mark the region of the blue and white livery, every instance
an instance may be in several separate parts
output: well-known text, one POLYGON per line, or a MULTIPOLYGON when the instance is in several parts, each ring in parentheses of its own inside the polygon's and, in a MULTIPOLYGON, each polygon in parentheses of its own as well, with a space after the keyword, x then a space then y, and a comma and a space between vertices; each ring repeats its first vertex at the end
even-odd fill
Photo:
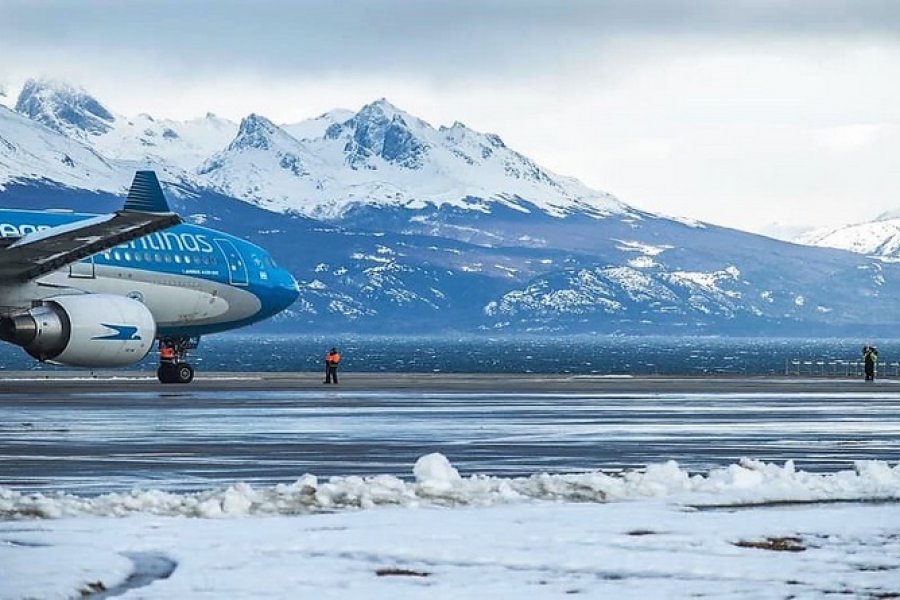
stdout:
POLYGON ((289 272, 277 266, 265 250, 245 240, 215 230, 183 223, 179 216, 171 212, 153 171, 138 171, 122 211, 102 216, 48 211, 0 210, 0 339, 21 346, 37 360, 90 368, 125 366, 143 359, 157 342, 169 354, 158 372, 161 382, 189 382, 193 377, 193 368, 183 360, 202 335, 226 331, 265 319, 292 305, 298 295, 298 285, 289 272))

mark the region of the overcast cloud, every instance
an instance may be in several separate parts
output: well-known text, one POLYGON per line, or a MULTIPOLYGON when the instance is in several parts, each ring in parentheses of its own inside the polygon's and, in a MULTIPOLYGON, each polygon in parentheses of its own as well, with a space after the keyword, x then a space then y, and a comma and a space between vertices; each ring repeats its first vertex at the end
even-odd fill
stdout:
POLYGON ((281 122, 297 121, 337 107, 354 108, 381 96, 436 125, 460 120, 477 129, 498 132, 510 145, 557 172, 575 176, 638 207, 760 231, 774 232, 773 223, 800 228, 872 219, 883 211, 900 209, 900 185, 895 166, 900 147, 900 6, 890 1, 571 1, 552 0, 486 1, 377 0, 285 2, 113 1, 56 2, 0 0, 0 87, 13 95, 24 79, 36 76, 52 77, 85 87, 116 112, 187 118, 211 111, 236 119, 255 111, 281 122))

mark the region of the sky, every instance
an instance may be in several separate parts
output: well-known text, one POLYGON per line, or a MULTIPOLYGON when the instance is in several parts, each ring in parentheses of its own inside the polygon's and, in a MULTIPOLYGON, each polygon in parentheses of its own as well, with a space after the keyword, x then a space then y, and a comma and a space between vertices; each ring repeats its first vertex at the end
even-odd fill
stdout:
POLYGON ((354 109, 381 97, 437 126, 460 121, 477 130, 498 133, 508 145, 558 173, 573 176, 638 208, 785 237, 807 229, 873 220, 884 212, 900 212, 900 180, 896 167, 900 141, 900 10, 892 0, 594 0, 370 0, 228 1, 0 0, 0 87, 10 105, 25 78, 46 76, 86 88, 114 112, 189 119, 210 112, 237 120, 255 111, 277 122, 296 122, 338 107, 354 109))

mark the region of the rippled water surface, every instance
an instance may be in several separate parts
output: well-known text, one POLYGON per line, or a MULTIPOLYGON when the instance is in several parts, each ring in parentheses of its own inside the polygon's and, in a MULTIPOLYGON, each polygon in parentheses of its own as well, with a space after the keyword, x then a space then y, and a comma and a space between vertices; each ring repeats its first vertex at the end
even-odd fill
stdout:
MULTIPOLYGON (((674 337, 583 336, 559 337, 496 337, 492 336, 378 337, 339 335, 332 337, 233 334, 205 337, 191 359, 200 369, 212 371, 313 371, 320 370, 325 351, 336 345, 344 356, 343 369, 380 372, 512 373, 657 374, 784 374, 792 358, 807 361, 859 361, 864 343, 878 343, 881 360, 893 365, 885 368, 885 375, 895 375, 900 369, 900 340, 674 337)), ((37 365, 22 350, 6 344, 0 344, 0 369, 54 368, 37 365)), ((155 357, 151 356, 134 368, 148 370, 156 369, 155 357)))

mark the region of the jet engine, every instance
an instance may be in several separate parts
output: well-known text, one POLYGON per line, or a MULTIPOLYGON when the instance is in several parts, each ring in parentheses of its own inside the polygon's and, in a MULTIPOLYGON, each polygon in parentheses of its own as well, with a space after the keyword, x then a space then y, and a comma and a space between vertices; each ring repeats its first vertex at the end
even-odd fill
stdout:
POLYGON ((100 368, 125 366, 139 361, 147 355, 153 345, 156 332, 156 323, 148 308, 138 301, 120 296, 104 294, 88 294, 51 297, 22 314, 0 319, 0 339, 22 346, 34 358, 70 366, 100 368))

